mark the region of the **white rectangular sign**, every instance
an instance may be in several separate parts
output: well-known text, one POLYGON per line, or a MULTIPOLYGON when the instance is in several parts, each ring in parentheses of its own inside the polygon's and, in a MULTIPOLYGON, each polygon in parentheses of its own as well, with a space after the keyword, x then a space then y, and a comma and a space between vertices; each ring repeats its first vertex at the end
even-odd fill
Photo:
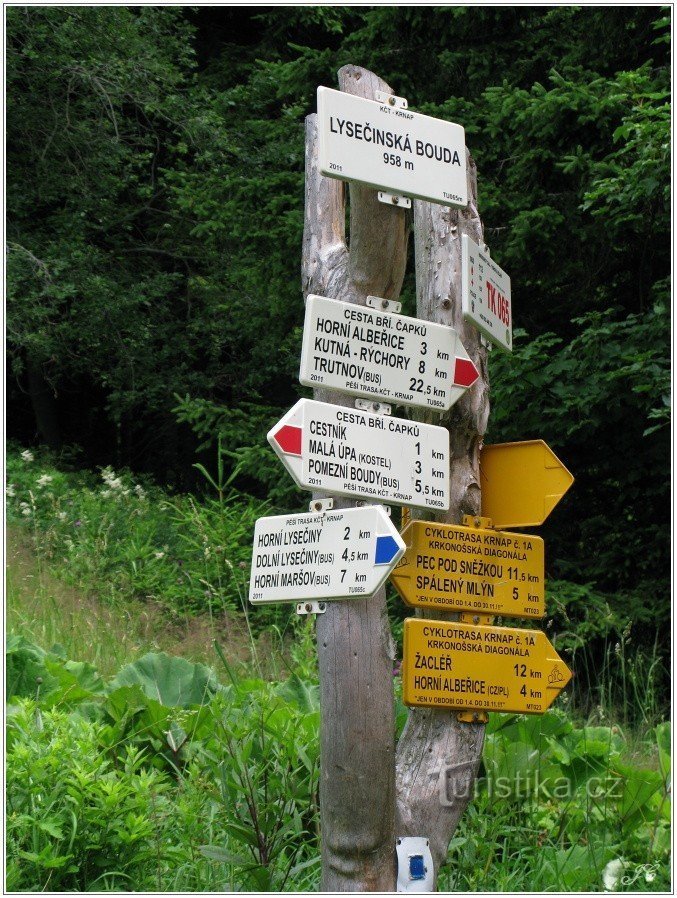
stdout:
POLYGON ((510 277, 467 235, 462 234, 462 308, 464 319, 470 322, 490 340, 505 351, 512 352, 512 318, 510 277))
POLYGON ((261 518, 256 523, 254 538, 249 597, 251 604, 308 600, 334 600, 371 595, 382 585, 405 551, 405 545, 397 530, 381 506, 368 506, 361 508, 261 518))
POLYGON ((468 204, 465 139, 464 128, 460 125, 324 87, 318 87, 319 167, 324 175, 341 179, 359 181, 377 189, 456 207, 464 207, 468 204))
POLYGON ((445 510, 449 508, 449 433, 445 428, 301 398, 267 435, 268 440, 297 484, 304 489, 404 505, 445 510))
POLYGON ((397 404, 448 410, 476 380, 479 375, 454 329, 447 326, 310 294, 307 299, 299 380, 303 385, 322 386, 356 395, 397 404))

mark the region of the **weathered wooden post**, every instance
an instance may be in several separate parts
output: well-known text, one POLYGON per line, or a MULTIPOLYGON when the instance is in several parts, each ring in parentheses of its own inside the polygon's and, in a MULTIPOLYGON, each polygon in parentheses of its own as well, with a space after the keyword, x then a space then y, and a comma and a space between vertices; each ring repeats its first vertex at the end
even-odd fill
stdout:
MULTIPOLYGON (((396 883, 395 838, 399 835, 426 836, 430 841, 437 874, 456 824, 468 800, 482 749, 484 728, 481 724, 461 724, 451 711, 413 710, 397 750, 397 784, 395 774, 395 748, 392 670, 394 651, 386 610, 384 589, 367 598, 328 604, 326 613, 317 617, 317 637, 321 686, 321 773, 322 889, 328 891, 393 891, 396 883), (458 782, 466 782, 465 796, 448 802, 440 791, 440 776, 460 763, 458 782)), ((396 300, 405 272, 408 224, 403 210, 378 202, 376 190, 323 177, 317 167, 317 117, 311 114, 306 121, 306 193, 302 272, 304 296, 313 293, 364 305, 368 294, 396 300), (350 247, 345 238, 345 190, 350 189, 350 247)), ((488 416, 488 391, 485 353, 474 330, 463 326, 460 302, 460 249, 462 232, 481 240, 481 224, 476 207, 476 170, 470 165, 469 207, 460 211, 415 200, 418 309, 419 317, 455 326, 483 377, 444 418, 451 431, 451 508, 444 520, 458 522, 464 513, 479 514, 479 449, 488 416)), ((338 72, 341 90, 372 99, 377 90, 391 95, 391 89, 373 73, 348 65, 338 72)), ((333 391, 315 390, 315 398, 338 405, 354 406, 354 399, 333 391)), ((348 507, 348 500, 335 498, 335 508, 348 507)), ((453 776, 444 781, 453 786, 453 776)))
MULTIPOLYGON (((320 673, 321 707, 321 775, 322 889, 326 891, 386 891, 394 889, 395 728, 392 678, 394 650, 386 609, 384 588, 368 598, 329 603, 326 613, 317 617, 317 639, 320 673)), ((342 182, 321 176, 318 169, 318 139, 316 114, 306 120, 306 190, 302 272, 304 296, 313 293, 364 305, 369 294, 395 300, 399 294, 405 272, 408 229, 404 211, 378 202, 376 191, 355 183, 350 185, 350 248, 345 241, 346 186, 342 182)), ((393 93, 387 84, 373 74, 353 65, 338 71, 341 90, 372 99, 376 90, 393 93)), ((354 408, 354 398, 333 391, 315 390, 316 399, 354 408)), ((335 498, 335 508, 348 507, 356 503, 335 498)))
MULTIPOLYGON (((464 515, 480 515, 479 454, 489 415, 489 389, 487 367, 487 350, 481 345, 478 331, 464 323, 461 307, 461 243, 464 232, 481 245, 483 230, 477 207, 477 187, 476 166, 468 155, 468 207, 461 210, 414 200, 417 301, 417 317, 453 326, 481 375, 474 385, 442 418, 450 433, 450 509, 441 519, 448 523, 461 524, 464 515)), ((472 793, 484 740, 484 723, 460 723, 456 712, 427 708, 412 708, 397 748, 397 809, 396 826, 398 835, 425 835, 429 840, 435 867, 435 880, 446 855, 449 842, 472 793)), ((442 620, 458 619, 456 614, 417 610, 415 615, 442 620)))

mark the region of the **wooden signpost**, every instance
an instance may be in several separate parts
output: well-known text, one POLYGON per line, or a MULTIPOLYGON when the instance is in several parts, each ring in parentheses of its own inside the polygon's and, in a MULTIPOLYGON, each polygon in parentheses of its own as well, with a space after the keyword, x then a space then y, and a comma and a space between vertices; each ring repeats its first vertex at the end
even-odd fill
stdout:
POLYGON ((299 488, 314 491, 311 513, 264 518, 256 523, 250 594, 251 603, 306 601, 315 613, 320 680, 322 891, 416 891, 433 889, 480 762, 484 733, 480 716, 489 710, 544 713, 572 675, 543 633, 449 620, 452 613, 540 618, 544 613, 544 546, 540 538, 504 530, 541 523, 571 484, 571 476, 542 441, 481 448, 489 412, 485 336, 510 351, 512 320, 509 277, 487 256, 477 207, 476 171, 465 150, 463 127, 414 113, 375 74, 348 65, 339 71, 340 91, 318 88, 318 116, 308 116, 306 136, 306 196, 302 275, 307 309, 299 380, 315 388, 314 399, 301 399, 269 432, 268 441, 299 488), (407 604, 417 609, 435 609, 439 621, 418 617, 404 622, 403 696, 411 711, 396 747, 392 671, 395 658, 382 583, 394 567, 393 582, 407 604), (397 300, 406 265, 409 223, 404 210, 416 196, 413 213, 416 256, 417 319, 400 315, 397 300), (439 520, 411 522, 399 536, 379 502, 422 509, 439 520), (346 196, 340 181, 350 181, 350 250, 345 239, 346 196), (391 417, 390 403, 413 407, 412 417, 391 417), (443 775, 447 798, 440 802, 439 781, 443 775))

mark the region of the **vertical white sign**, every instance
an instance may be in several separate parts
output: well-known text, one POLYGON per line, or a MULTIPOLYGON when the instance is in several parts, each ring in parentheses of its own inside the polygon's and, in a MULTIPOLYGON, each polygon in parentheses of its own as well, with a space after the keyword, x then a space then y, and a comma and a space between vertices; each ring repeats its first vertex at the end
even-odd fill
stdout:
POLYGON ((512 317, 510 277, 470 238, 465 233, 462 237, 462 309, 464 319, 474 325, 485 337, 504 350, 512 353, 512 317))

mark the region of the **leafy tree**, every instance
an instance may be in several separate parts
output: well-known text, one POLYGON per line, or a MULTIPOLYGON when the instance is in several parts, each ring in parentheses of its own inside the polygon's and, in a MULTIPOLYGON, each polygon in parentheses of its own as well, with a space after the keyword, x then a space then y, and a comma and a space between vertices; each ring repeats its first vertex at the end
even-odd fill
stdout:
MULTIPOLYGON (((300 393, 296 377, 303 311, 299 279, 303 207, 303 119, 314 110, 317 84, 334 85, 336 68, 351 61, 375 70, 419 111, 461 122, 479 170, 480 205, 492 254, 511 275, 516 326, 522 330, 512 358, 493 353, 491 441, 545 437, 578 478, 574 491, 545 529, 553 574, 626 595, 628 608, 654 595, 657 622, 668 608, 668 596, 669 244, 669 10, 653 7, 401 7, 272 7, 268 8, 40 7, 8 8, 8 348, 13 383, 9 402, 18 423, 29 398, 44 440, 84 443, 89 460, 144 467, 180 484, 198 445, 212 454, 219 434, 241 487, 292 506, 298 497, 264 443, 263 434, 300 393)), ((411 312, 414 292, 413 264, 402 296, 411 312)))
POLYGON ((201 93, 193 78, 192 30, 178 8, 13 8, 8 11, 8 289, 8 340, 11 369, 21 390, 27 382, 42 437, 53 445, 61 442, 54 409, 56 396, 73 391, 83 410, 68 436, 88 440, 87 419, 101 402, 105 407, 88 426, 103 425, 109 447, 112 433, 130 449, 132 438, 142 436, 150 451, 157 435, 149 435, 148 426, 171 425, 167 387, 201 388, 205 341, 191 340, 202 296, 190 278, 200 248, 186 242, 188 230, 180 212, 167 201, 171 188, 165 172, 190 152, 189 147, 214 141, 214 118, 200 110, 201 93))

